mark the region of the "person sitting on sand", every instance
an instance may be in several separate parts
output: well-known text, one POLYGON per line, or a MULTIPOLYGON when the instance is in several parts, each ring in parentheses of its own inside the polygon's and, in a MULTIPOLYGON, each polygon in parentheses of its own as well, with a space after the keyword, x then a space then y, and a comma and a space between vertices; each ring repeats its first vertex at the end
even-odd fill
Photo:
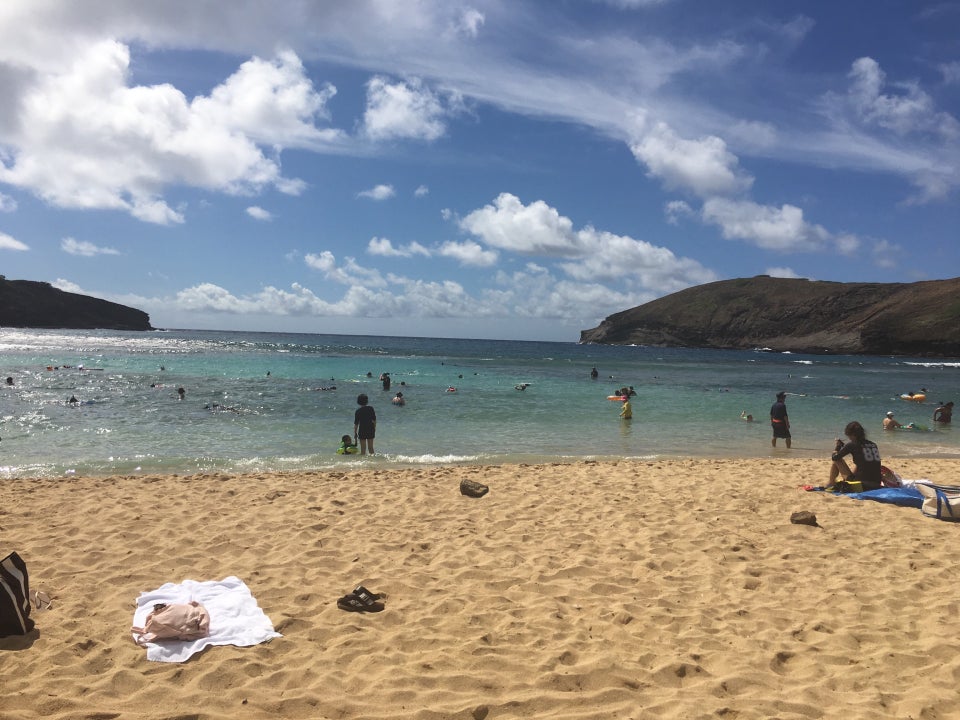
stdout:
POLYGON ((902 428, 902 424, 897 421, 894 417, 894 411, 888 411, 884 419, 882 424, 884 430, 894 430, 902 428))
POLYGON ((845 444, 838 437, 835 450, 831 457, 831 464, 828 483, 822 489, 833 492, 855 492, 879 489, 882 485, 882 467, 880 454, 877 445, 866 438, 863 426, 858 421, 851 421, 845 428, 844 433, 848 440, 845 444), (848 455, 852 456, 856 468, 852 470, 843 458, 848 455), (859 483, 860 488, 852 484, 859 483))
POLYGON ((954 404, 953 400, 941 405, 933 412, 933 421, 942 424, 950 424, 952 420, 952 412, 954 404))
POLYGON ((356 454, 358 451, 358 446, 353 440, 350 435, 342 435, 341 442, 337 450, 337 454, 356 454))

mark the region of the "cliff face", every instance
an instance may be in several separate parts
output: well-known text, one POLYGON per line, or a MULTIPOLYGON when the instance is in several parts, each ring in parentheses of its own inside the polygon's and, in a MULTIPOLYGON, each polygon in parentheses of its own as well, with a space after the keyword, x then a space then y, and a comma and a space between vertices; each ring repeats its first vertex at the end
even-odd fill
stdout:
POLYGON ((86 329, 152 330, 147 313, 130 307, 83 295, 61 291, 44 282, 0 279, 0 326, 13 327, 86 329))
POLYGON ((722 281, 690 288, 608 317, 597 328, 581 331, 581 343, 630 344, 737 349, 768 348, 773 350, 818 353, 960 356, 960 278, 900 284, 824 282, 759 276, 753 278, 722 281))

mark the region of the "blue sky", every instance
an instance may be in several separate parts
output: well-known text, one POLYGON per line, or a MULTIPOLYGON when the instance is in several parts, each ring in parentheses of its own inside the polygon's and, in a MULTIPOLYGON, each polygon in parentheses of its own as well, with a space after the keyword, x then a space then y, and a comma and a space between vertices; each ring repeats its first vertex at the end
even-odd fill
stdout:
POLYGON ((0 11, 0 273, 140 307, 157 327, 572 340, 610 314, 702 282, 761 274, 841 281, 899 282, 960 276, 960 0, 904 2, 891 0, 703 2, 699 0, 358 0, 343 2, 4 0, 0 11))

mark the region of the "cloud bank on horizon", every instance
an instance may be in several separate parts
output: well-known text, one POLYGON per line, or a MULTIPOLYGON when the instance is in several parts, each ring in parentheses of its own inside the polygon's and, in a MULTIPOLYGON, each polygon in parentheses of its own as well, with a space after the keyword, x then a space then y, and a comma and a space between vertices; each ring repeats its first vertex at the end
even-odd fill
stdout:
POLYGON ((695 284, 757 274, 848 281, 907 281, 960 275, 956 245, 960 175, 960 61, 952 28, 960 27, 960 1, 916 5, 816 0, 789 14, 761 0, 748 0, 722 12, 691 0, 596 0, 580 3, 419 0, 278 3, 104 0, 6 0, 0 7, 0 251, 5 276, 39 280, 145 309, 155 326, 572 340, 607 315, 695 284))

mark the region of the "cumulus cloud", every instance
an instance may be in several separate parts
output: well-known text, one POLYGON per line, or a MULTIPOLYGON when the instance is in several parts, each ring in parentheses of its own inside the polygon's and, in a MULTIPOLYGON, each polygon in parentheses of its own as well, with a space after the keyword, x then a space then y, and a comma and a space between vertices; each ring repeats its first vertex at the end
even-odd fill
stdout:
POLYGON ((945 138, 960 139, 960 122, 946 112, 937 111, 933 99, 914 82, 900 82, 894 89, 900 92, 884 92, 889 90, 886 75, 874 58, 862 57, 854 62, 849 75, 851 82, 848 96, 858 117, 868 124, 876 125, 901 135, 916 133, 933 133, 945 138))
POLYGON ((122 210, 145 222, 167 224, 183 222, 184 216, 166 203, 162 193, 173 184, 237 194, 255 193, 271 185, 284 192, 300 192, 303 183, 282 176, 276 153, 284 147, 315 148, 336 144, 342 137, 338 131, 319 128, 315 122, 326 117, 325 105, 335 91, 330 85, 315 90, 297 56, 283 51, 270 61, 253 57, 208 95, 190 99, 170 84, 130 86, 130 48, 114 40, 104 40, 79 48, 73 62, 54 69, 35 68, 32 82, 11 105, 15 120, 0 129, 0 142, 7 147, 9 160, 0 161, 0 181, 29 190, 57 207, 122 210), (266 156, 261 146, 270 147, 271 157, 266 156))
POLYGON ((650 175, 659 179, 669 188, 689 191, 701 197, 738 193, 750 187, 754 180, 739 168, 738 158, 728 150, 726 144, 720 137, 712 136, 691 140, 679 137, 666 123, 658 122, 629 146, 636 158, 647 166, 650 175))
POLYGON ((396 194, 393 186, 388 184, 379 184, 372 188, 359 192, 357 195, 358 198, 367 198, 379 201, 391 198, 396 194))
POLYGON ((770 267, 765 270, 766 275, 777 278, 800 279, 802 276, 797 273, 792 269, 788 267, 770 267))
POLYGON ((363 132, 370 138, 376 141, 399 139, 435 140, 443 135, 447 129, 444 120, 446 112, 439 98, 417 78, 394 83, 381 76, 376 76, 367 83, 367 105, 363 119, 363 132))
POLYGON ((429 188, 425 185, 419 185, 414 192, 414 196, 420 198, 418 197, 423 197, 429 194, 429 188))
POLYGON ((565 260, 559 267, 571 278, 582 281, 615 280, 633 279, 649 290, 660 292, 670 292, 715 279, 714 274, 692 259, 676 257, 670 250, 644 241, 599 230, 589 226, 576 230, 572 221, 539 199, 525 206, 514 194, 502 193, 491 204, 470 213, 459 221, 460 227, 478 237, 488 246, 523 255, 565 260))
POLYGON ((4 212, 8 213, 13 212, 17 209, 18 205, 15 199, 0 192, 0 212, 4 212))
POLYGON ((480 237, 489 246, 523 254, 551 257, 568 257, 581 254, 571 220, 560 215, 558 211, 541 200, 535 201, 526 206, 515 196, 509 193, 501 193, 492 204, 471 212, 459 222, 461 228, 480 237))
POLYGON ((306 265, 311 268, 321 271, 326 279, 343 285, 367 288, 378 288, 387 286, 387 281, 377 269, 362 266, 356 262, 355 258, 347 257, 342 263, 338 263, 334 254, 329 251, 324 251, 318 254, 307 254, 304 258, 306 265))
POLYGON ((258 206, 251 206, 246 208, 245 212, 251 217, 257 220, 264 221, 269 221, 273 219, 273 215, 268 211, 258 206))
POLYGON ((694 209, 686 202, 677 200, 678 201, 670 201, 665 204, 664 211, 668 224, 675 225, 679 224, 680 219, 685 217, 694 216, 694 209))
POLYGON ((449 241, 442 244, 438 251, 439 255, 457 260, 461 265, 481 267, 489 267, 495 265, 498 259, 499 255, 496 251, 484 249, 480 244, 470 240, 462 242, 449 241))
POLYGON ((416 242, 411 242, 404 246, 396 247, 388 238, 372 237, 368 244, 367 250, 372 255, 388 257, 410 257, 414 255, 420 255, 426 257, 430 257, 431 253, 427 248, 416 242))
POLYGON ((6 250, 25 251, 29 250, 29 246, 17 240, 11 236, 0 231, 0 250, 6 250))
POLYGON ((110 247, 101 247, 87 241, 79 241, 71 237, 66 237, 61 242, 61 249, 66 253, 71 255, 87 257, 93 257, 99 255, 120 255, 119 251, 110 247))
POLYGON ((752 201, 712 198, 703 203, 702 214, 704 221, 718 225, 725 238, 743 240, 762 248, 789 252, 821 250, 825 248, 833 236, 820 225, 808 223, 804 218, 803 210, 787 203, 779 207, 758 204, 752 201))

